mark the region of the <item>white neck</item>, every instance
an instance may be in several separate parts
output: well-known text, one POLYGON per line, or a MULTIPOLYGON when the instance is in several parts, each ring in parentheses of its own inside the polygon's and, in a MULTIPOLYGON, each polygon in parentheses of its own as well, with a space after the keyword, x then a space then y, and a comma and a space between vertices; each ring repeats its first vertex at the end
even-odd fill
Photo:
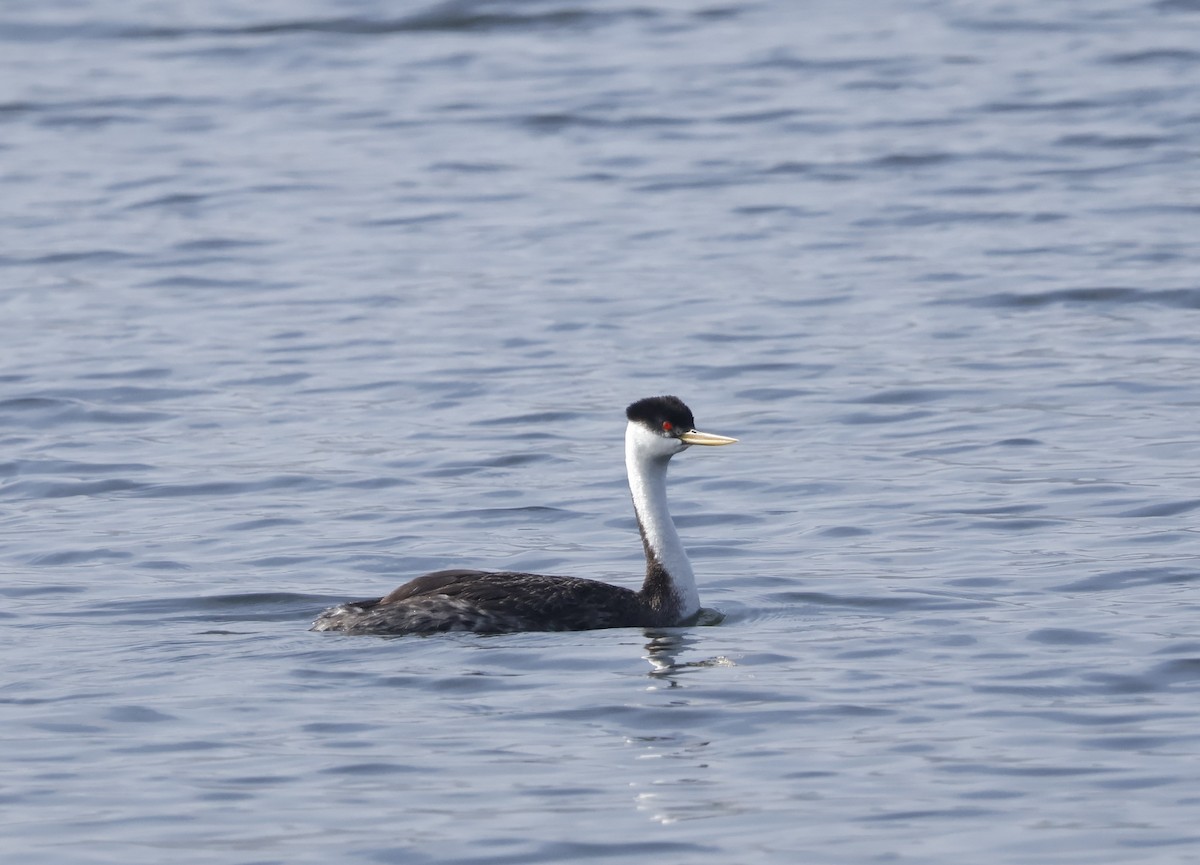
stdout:
POLYGON ((693 571, 668 509, 666 490, 666 475, 670 455, 661 453, 662 438, 640 424, 630 422, 626 431, 626 468, 636 514, 643 533, 648 559, 648 575, 656 561, 665 571, 682 619, 690 618, 700 611, 699 596, 693 571))

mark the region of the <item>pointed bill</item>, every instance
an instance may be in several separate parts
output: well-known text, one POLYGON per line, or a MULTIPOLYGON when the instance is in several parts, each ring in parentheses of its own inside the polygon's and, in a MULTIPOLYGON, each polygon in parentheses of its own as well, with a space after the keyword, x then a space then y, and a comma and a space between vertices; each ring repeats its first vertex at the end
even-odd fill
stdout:
POLYGON ((720 435, 693 430, 684 433, 678 437, 680 440, 689 445, 716 446, 732 444, 738 441, 737 439, 720 435))

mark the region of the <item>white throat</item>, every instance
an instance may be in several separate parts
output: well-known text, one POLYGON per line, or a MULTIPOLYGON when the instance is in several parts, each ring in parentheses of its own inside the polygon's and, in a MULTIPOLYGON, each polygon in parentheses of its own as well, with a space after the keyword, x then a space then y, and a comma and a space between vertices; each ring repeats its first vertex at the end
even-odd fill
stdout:
POLYGON ((666 490, 666 474, 671 453, 670 442, 640 424, 631 422, 627 425, 625 445, 626 467, 635 510, 648 547, 648 552, 667 573, 671 591, 678 605, 680 618, 687 619, 700 612, 699 596, 693 571, 668 509, 666 490))

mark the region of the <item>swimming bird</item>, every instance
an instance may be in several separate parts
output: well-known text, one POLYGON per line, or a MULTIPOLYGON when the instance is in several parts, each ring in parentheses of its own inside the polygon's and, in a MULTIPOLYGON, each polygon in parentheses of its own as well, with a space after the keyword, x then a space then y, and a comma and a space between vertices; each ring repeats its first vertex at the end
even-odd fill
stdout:
POLYGON ((669 459, 693 445, 716 446, 734 443, 737 439, 696 431, 692 411, 676 396, 659 396, 638 400, 626 408, 625 457, 627 474, 646 559, 646 576, 639 591, 590 579, 503 571, 495 572, 461 569, 443 570, 417 577, 381 598, 343 603, 324 611, 313 624, 311 630, 380 635, 461 631, 500 633, 525 631, 561 631, 627 627, 659 627, 689 624, 701 611, 694 573, 667 506, 666 476, 669 459))

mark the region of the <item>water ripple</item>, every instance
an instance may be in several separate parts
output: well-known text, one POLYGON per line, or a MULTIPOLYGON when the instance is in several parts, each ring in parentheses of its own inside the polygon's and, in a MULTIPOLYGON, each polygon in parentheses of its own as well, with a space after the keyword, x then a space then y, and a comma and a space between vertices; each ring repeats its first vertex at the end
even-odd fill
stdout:
POLYGON ((1129 287, 1084 287, 1082 288, 1060 289, 1042 292, 1014 293, 999 293, 968 301, 974 305, 1015 308, 1035 308, 1058 304, 1100 304, 1117 306, 1135 304, 1152 304, 1181 309, 1200 309, 1200 289, 1144 289, 1129 287))

